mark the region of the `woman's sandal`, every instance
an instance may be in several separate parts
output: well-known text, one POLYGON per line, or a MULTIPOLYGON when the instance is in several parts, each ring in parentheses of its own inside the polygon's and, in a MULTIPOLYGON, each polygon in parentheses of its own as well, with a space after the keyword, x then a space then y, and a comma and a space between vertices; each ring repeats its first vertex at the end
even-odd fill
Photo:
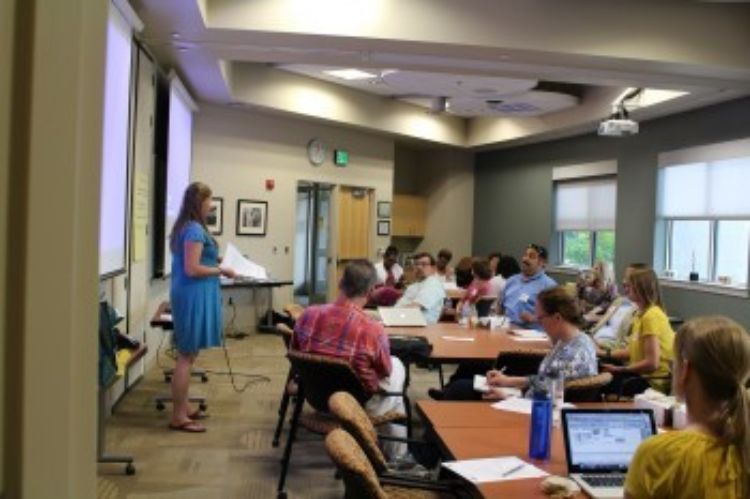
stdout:
POLYGON ((191 433, 202 433, 206 431, 206 428, 192 420, 188 420, 179 424, 170 423, 167 427, 171 430, 180 431, 191 433))

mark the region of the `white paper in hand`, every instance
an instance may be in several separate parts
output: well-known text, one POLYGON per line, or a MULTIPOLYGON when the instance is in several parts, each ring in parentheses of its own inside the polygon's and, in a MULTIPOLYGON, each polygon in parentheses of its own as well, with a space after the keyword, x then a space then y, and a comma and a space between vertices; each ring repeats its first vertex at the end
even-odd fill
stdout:
POLYGON ((222 262, 221 267, 232 269, 238 277, 259 280, 267 280, 268 276, 265 268, 255 263, 244 257, 232 243, 228 243, 222 262))

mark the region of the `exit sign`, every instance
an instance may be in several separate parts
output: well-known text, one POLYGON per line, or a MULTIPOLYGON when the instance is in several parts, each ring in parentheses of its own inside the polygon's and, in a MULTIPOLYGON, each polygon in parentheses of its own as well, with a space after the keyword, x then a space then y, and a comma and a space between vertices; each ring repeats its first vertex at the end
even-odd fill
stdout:
POLYGON ((349 160, 349 155, 348 151, 340 149, 336 149, 334 152, 334 164, 340 167, 344 167, 348 164, 349 160))

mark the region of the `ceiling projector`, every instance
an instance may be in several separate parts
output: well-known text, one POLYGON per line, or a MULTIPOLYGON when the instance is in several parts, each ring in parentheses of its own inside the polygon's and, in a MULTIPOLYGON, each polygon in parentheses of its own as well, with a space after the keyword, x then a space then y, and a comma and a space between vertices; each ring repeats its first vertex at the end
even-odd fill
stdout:
POLYGON ((598 135, 602 136, 617 137, 631 136, 637 134, 639 130, 639 126, 637 122, 629 119, 606 119, 599 124, 598 131, 598 135))

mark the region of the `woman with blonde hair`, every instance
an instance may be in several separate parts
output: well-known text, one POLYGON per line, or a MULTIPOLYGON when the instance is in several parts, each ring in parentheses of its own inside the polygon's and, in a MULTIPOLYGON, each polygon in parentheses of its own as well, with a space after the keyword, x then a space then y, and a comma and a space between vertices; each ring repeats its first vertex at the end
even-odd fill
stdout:
POLYGON ((693 319, 684 324, 677 333, 674 346, 675 358, 673 381, 675 394, 686 402, 689 425, 685 430, 664 433, 645 440, 638 449, 629 467, 625 488, 627 498, 675 498, 740 499, 750 496, 750 394, 746 388, 750 375, 750 336, 739 324, 725 317, 713 316, 693 319))
POLYGON ((194 421, 204 416, 200 411, 192 411, 189 406, 188 395, 191 368, 198 354, 199 350, 220 345, 223 326, 219 276, 235 277, 233 270, 219 267, 219 246, 206 227, 206 219, 211 209, 211 190, 205 183, 193 182, 185 191, 180 211, 170 236, 170 247, 172 254, 172 267, 170 297, 174 326, 173 340, 177 351, 177 357, 171 385, 173 400, 173 414, 169 425, 170 429, 189 432, 205 432, 205 427, 194 421))
POLYGON ((601 367, 602 371, 610 372, 615 376, 608 388, 608 392, 631 396, 646 390, 649 386, 663 392, 668 392, 669 384, 670 363, 673 357, 674 334, 664 308, 657 276, 652 269, 639 269, 629 274, 627 290, 628 297, 638 309, 634 316, 627 348, 607 351, 605 357, 626 364, 622 365, 604 362, 601 367))

